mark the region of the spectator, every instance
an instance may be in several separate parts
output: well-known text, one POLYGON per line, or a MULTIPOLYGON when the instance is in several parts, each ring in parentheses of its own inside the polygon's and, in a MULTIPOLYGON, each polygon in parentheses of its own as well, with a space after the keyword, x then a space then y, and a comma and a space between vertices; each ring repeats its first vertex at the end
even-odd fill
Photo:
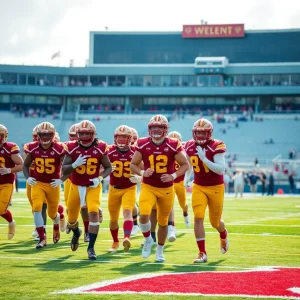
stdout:
POLYGON ((254 161, 254 166, 259 167, 259 163, 258 158, 255 158, 254 161))
POLYGON ((254 194, 255 196, 257 189, 257 182, 259 178, 256 174, 256 172, 254 171, 251 173, 249 173, 248 178, 248 182, 250 186, 250 192, 254 194))
POLYGON ((269 195, 273 196, 274 194, 274 178, 273 173, 271 170, 270 173, 268 183, 269 183, 268 186, 268 194, 266 195, 270 196, 269 195))
POLYGON ((262 182, 262 193, 263 197, 266 192, 266 183, 267 177, 265 173, 263 172, 260 173, 260 178, 262 182))
POLYGON ((295 185, 294 178, 295 172, 293 172, 288 176, 288 180, 290 185, 290 191, 288 191, 292 194, 294 193, 295 185))
POLYGON ((234 175, 232 179, 234 184, 234 190, 235 196, 236 198, 239 192, 240 194, 241 199, 243 197, 244 185, 244 175, 242 171, 236 170, 236 174, 234 175))
POLYGON ((292 149, 289 151, 289 159, 294 159, 295 157, 295 151, 296 150, 292 149))

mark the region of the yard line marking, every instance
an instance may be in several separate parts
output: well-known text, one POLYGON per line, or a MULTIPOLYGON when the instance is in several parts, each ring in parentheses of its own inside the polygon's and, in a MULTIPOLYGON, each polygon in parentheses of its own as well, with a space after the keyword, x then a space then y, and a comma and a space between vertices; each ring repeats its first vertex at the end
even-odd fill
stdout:
MULTIPOLYGON (((126 261, 102 260, 98 260, 92 261, 92 262, 87 259, 72 259, 50 258, 30 257, 8 256, 0 256, 0 259, 9 260, 7 259, 16 260, 32 260, 37 261, 35 260, 44 261, 62 261, 72 263, 100 263, 121 264, 139 264, 142 262, 138 261, 126 261)), ((181 266, 185 267, 187 266, 205 268, 214 268, 235 269, 252 270, 253 268, 254 267, 250 267, 228 266, 221 266, 217 264, 215 265, 209 264, 211 265, 205 265, 190 263, 192 264, 170 264, 164 263, 163 266, 181 266)), ((163 264, 154 262, 150 262, 148 263, 143 263, 142 266, 153 265, 161 265, 163 264)))
MULTIPOLYGON (((290 234, 281 234, 265 233, 267 232, 261 233, 236 233, 230 232, 230 236, 234 235, 241 236, 255 236, 274 237, 289 237, 300 238, 300 235, 294 234, 296 235, 290 234)), ((194 232, 194 230, 192 229, 176 229, 176 232, 181 233, 185 233, 189 234, 194 232)), ((32 224, 26 224, 18 225, 17 223, 17 227, 34 227, 34 225, 32 224)), ((212 234, 216 235, 219 233, 216 231, 206 231, 206 234, 212 234)), ((0 224, 0 229, 3 228, 7 228, 7 223, 5 224, 0 224)), ((109 230, 109 228, 107 227, 100 227, 102 231, 103 230, 109 230)), ((142 234, 138 234, 133 237, 140 236, 138 237, 143 237, 142 234)), ((54 227, 52 226, 54 225, 48 225, 45 227, 50 228, 54 227)))
MULTIPOLYGON (((282 253, 277 253, 261 252, 250 252, 248 253, 255 254, 259 254, 274 255, 282 255, 282 253)), ((284 256, 300 256, 300 253, 286 253, 285 251, 284 256)))

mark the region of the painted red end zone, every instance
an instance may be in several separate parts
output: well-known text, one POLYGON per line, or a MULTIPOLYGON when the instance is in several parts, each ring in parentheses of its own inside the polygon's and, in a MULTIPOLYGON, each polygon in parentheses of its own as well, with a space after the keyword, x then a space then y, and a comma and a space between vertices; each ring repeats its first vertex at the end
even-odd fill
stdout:
POLYGON ((108 292, 115 293, 130 292, 139 293, 143 292, 152 293, 168 293, 181 294, 190 293, 194 294, 225 295, 238 295, 284 297, 300 297, 300 293, 295 293, 289 290, 292 288, 300 288, 300 269, 294 268, 284 268, 265 271, 233 272, 198 272, 177 274, 166 274, 148 278, 140 278, 129 281, 109 284, 109 285, 91 289, 82 289, 83 293, 96 292, 108 292))

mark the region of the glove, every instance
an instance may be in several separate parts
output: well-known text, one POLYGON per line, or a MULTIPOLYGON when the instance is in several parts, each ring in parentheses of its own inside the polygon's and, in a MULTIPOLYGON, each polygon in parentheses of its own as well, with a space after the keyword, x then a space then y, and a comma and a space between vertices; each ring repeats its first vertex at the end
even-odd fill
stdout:
POLYGON ((135 174, 131 174, 131 177, 128 179, 133 183, 140 183, 142 180, 142 176, 139 176, 135 174))
POLYGON ((6 175, 11 173, 11 169, 9 168, 2 167, 4 168, 0 168, 0 174, 2 175, 6 175))
POLYGON ((52 188, 55 188, 61 185, 63 182, 61 179, 52 179, 52 182, 50 184, 52 188))
POLYGON ((31 186, 33 186, 37 184, 37 182, 35 178, 31 177, 30 176, 27 180, 27 183, 31 186))
POLYGON ((206 157, 205 153, 205 149, 202 149, 201 146, 197 146, 196 150, 197 149, 198 158, 199 157, 202 162, 206 157))
POLYGON ((77 158, 75 162, 72 163, 72 167, 75 169, 80 166, 86 163, 86 160, 87 156, 82 156, 82 154, 80 154, 78 158, 77 158))
POLYGON ((97 176, 96 178, 90 179, 89 180, 94 184, 90 186, 88 187, 94 188, 98 187, 101 182, 99 178, 97 176))

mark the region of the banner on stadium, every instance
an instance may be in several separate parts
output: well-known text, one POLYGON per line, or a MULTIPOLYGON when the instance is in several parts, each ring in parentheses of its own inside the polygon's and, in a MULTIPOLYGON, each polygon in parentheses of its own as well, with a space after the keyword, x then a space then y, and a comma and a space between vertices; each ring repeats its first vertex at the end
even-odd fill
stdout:
POLYGON ((209 25, 205 24, 207 25, 183 25, 182 38, 231 38, 244 37, 245 33, 244 28, 244 24, 237 24, 215 25, 209 25))

